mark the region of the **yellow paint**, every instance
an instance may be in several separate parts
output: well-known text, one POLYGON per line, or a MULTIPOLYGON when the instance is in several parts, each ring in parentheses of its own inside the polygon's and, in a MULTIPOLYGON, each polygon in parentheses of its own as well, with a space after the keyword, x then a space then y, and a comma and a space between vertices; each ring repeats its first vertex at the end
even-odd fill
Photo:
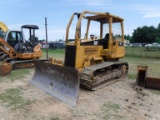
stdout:
POLYGON ((76 48, 75 64, 75 68, 77 68, 80 72, 84 67, 89 66, 91 66, 95 64, 98 64, 105 61, 112 60, 117 60, 120 58, 124 57, 125 52, 123 44, 124 42, 124 33, 123 18, 113 15, 109 13, 103 12, 105 13, 97 12, 84 11, 81 13, 75 13, 72 15, 70 20, 67 26, 66 33, 66 46, 75 46, 76 48), (95 39, 90 39, 88 38, 90 23, 92 21, 98 21, 100 24, 100 34, 98 39, 94 38, 95 39), (75 16, 77 17, 78 14, 79 18, 77 22, 75 33, 75 41, 69 42, 69 30, 72 22, 75 16), (95 41, 98 43, 106 39, 102 38, 103 34, 103 24, 105 24, 105 22, 108 24, 109 28, 109 35, 108 42, 104 44, 108 44, 107 48, 104 47, 102 42, 101 44, 95 44, 94 41, 95 41), (121 38, 115 40, 113 37, 112 23, 118 23, 116 22, 120 23, 121 27, 121 38), (85 39, 81 40, 81 23, 83 19, 86 19, 88 21, 86 26, 85 39), (91 14, 91 16, 87 16, 87 14, 91 14), (89 44, 84 44, 87 43, 89 44))
POLYGON ((8 27, 2 22, 0 22, 0 30, 1 28, 3 32, 7 32, 8 31, 8 27))

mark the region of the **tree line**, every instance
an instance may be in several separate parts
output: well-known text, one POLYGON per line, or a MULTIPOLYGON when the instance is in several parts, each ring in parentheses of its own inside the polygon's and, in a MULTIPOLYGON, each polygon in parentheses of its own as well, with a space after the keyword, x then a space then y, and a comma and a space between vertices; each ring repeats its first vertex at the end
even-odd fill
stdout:
POLYGON ((128 35, 124 35, 124 38, 128 40, 132 43, 151 43, 155 42, 160 43, 160 22, 157 27, 151 26, 147 26, 139 27, 133 31, 133 32, 132 36, 128 35))

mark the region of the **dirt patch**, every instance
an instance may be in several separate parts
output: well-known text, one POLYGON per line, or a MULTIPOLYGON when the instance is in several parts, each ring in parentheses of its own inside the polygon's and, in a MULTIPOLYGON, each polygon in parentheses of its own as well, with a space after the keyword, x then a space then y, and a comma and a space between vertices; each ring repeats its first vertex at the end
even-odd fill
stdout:
POLYGON ((160 118, 159 112, 160 106, 160 95, 154 94, 148 90, 144 89, 141 93, 134 90, 135 80, 131 80, 127 78, 125 80, 115 83, 92 92, 81 88, 80 91, 77 106, 73 108, 53 97, 43 91, 36 88, 29 84, 29 82, 34 74, 34 70, 30 70, 32 71, 24 78, 20 80, 16 80, 12 81, 8 80, 2 81, 0 85, 0 93, 7 89, 12 88, 19 88, 23 94, 22 93, 22 97, 32 102, 29 105, 25 105, 23 108, 11 109, 3 104, 0 105, 0 120, 57 120, 111 120, 152 120, 159 120, 160 118))

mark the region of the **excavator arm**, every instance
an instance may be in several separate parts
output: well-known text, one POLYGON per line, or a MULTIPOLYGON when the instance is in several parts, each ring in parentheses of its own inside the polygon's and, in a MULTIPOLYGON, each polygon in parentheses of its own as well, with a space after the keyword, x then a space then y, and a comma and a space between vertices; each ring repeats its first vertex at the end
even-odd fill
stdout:
MULTIPOLYGON (((10 55, 8 56, 12 57, 14 53, 15 56, 15 51, 4 39, 0 37, 0 58, 1 60, 4 55, 5 54, 10 55)), ((5 33, 9 30, 7 26, 2 22, 0 22, 0 30, 4 32, 5 33)))
POLYGON ((8 27, 2 22, 0 22, 0 28, 3 32, 7 32, 8 31, 8 27))
MULTIPOLYGON (((7 54, 12 58, 14 56, 16 56, 16 51, 13 49, 15 48, 13 48, 2 38, 0 38, 0 51, 6 52, 3 54, 7 54)), ((0 59, 3 59, 1 57, 3 56, 1 55, 0 54, 0 59)))

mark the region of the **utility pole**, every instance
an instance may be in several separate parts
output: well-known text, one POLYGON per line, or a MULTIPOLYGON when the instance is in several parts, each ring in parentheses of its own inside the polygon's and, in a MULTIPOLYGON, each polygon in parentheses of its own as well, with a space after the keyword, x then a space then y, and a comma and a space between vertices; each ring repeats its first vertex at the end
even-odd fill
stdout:
POLYGON ((48 43, 48 39, 47 26, 47 18, 45 16, 45 26, 46 38, 46 58, 48 61, 48 46, 49 48, 48 43))

